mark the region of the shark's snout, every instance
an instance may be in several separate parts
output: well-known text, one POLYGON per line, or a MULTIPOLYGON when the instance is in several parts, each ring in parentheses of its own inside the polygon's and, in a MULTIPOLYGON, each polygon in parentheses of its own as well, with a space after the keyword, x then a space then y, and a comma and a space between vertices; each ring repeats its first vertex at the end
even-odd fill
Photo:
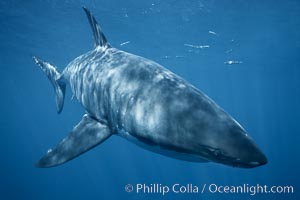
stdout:
POLYGON ((264 154, 258 147, 255 143, 254 140, 245 133, 243 129, 238 133, 234 133, 237 135, 236 136, 228 150, 228 154, 232 156, 235 160, 232 164, 237 167, 247 168, 251 168, 256 167, 267 164, 268 161, 266 156, 264 154))
MULTIPOLYGON (((226 126, 222 125, 217 126, 219 127, 215 133, 210 135, 214 136, 218 135, 220 138, 211 145, 207 144, 203 144, 206 146, 208 153, 206 157, 209 160, 231 166, 235 167, 246 168, 252 168, 267 164, 268 162, 267 158, 264 154, 259 148, 254 141, 238 123, 233 120, 229 120, 230 124, 226 126)), ((210 139, 206 141, 211 141, 210 139)))
POLYGON ((235 164, 237 167, 249 168, 252 168, 267 164, 268 162, 267 158, 258 147, 256 147, 256 145, 250 148, 248 146, 245 151, 243 149, 236 161, 235 164))

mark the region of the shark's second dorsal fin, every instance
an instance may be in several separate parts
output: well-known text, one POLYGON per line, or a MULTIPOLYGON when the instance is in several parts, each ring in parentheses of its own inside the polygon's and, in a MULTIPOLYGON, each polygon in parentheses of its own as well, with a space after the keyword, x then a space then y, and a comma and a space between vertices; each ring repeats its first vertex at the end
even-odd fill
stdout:
POLYGON ((107 47, 111 47, 110 46, 107 41, 106 38, 101 30, 101 29, 97 22, 95 18, 89 10, 85 7, 83 7, 84 10, 86 14, 92 29, 94 37, 95 42, 95 46, 107 47))

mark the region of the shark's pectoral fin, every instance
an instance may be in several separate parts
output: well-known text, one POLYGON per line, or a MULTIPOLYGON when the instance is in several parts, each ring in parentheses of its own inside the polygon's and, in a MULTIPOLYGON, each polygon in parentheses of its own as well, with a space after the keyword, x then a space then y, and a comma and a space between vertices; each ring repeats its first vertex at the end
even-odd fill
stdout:
POLYGON ((57 146, 52 149, 48 150, 47 154, 39 160, 36 166, 39 167, 51 167, 62 164, 76 157, 89 150, 97 145, 101 143, 111 135, 110 129, 105 125, 95 120, 86 114, 82 119, 74 128, 69 135, 60 142, 57 146))

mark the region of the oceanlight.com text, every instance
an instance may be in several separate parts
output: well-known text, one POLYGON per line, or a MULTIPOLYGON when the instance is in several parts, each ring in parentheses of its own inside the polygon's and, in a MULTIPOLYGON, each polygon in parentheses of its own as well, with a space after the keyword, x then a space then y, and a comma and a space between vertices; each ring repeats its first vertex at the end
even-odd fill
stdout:
POLYGON ((203 185, 195 184, 182 184, 176 183, 171 185, 155 183, 150 184, 140 183, 135 184, 129 184, 125 185, 125 191, 129 193, 144 194, 157 194, 166 195, 170 193, 177 194, 224 194, 224 195, 229 194, 247 194, 252 196, 260 194, 294 194, 294 187, 290 185, 290 186, 286 185, 282 186, 276 185, 278 186, 271 186, 259 184, 251 185, 252 184, 230 185, 220 185, 212 183, 210 184, 201 184, 203 185))

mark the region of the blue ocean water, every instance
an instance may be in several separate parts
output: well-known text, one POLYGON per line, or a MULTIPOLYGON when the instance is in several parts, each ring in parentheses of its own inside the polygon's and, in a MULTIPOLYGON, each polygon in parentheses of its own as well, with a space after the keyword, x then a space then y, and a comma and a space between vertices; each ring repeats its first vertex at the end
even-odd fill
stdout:
POLYGON ((0 200, 17 199, 137 199, 299 199, 299 175, 300 163, 299 149, 300 133, 299 122, 300 105, 300 0, 277 1, 265 0, 260 1, 168 0, 139 1, 103 0, 76 1, 72 0, 34 0, 30 1, 12 0, 1 0, 0 5, 0 113, 0 200), (145 150, 115 135, 100 145, 76 159, 55 168, 41 169, 34 166, 35 162, 51 147, 58 143, 72 128, 80 120, 84 110, 77 101, 71 99, 72 95, 68 87, 64 110, 59 116, 56 112, 53 89, 47 78, 33 62, 31 56, 38 56, 63 69, 71 60, 93 48, 93 37, 88 23, 81 6, 87 6, 95 15, 111 45, 118 48, 156 61, 184 78, 207 94, 241 123, 268 157, 269 163, 264 166, 252 169, 234 168, 214 163, 191 163, 168 158, 145 150), (294 193, 244 194, 201 192, 202 186, 213 184, 224 186, 254 185, 281 186, 293 186, 294 193), (126 192, 123 187, 128 184, 140 184, 170 186, 177 183, 183 185, 191 184, 199 187, 199 193, 169 193, 164 195, 160 193, 126 192), (229 65, 224 63, 231 60, 243 63, 229 65))

